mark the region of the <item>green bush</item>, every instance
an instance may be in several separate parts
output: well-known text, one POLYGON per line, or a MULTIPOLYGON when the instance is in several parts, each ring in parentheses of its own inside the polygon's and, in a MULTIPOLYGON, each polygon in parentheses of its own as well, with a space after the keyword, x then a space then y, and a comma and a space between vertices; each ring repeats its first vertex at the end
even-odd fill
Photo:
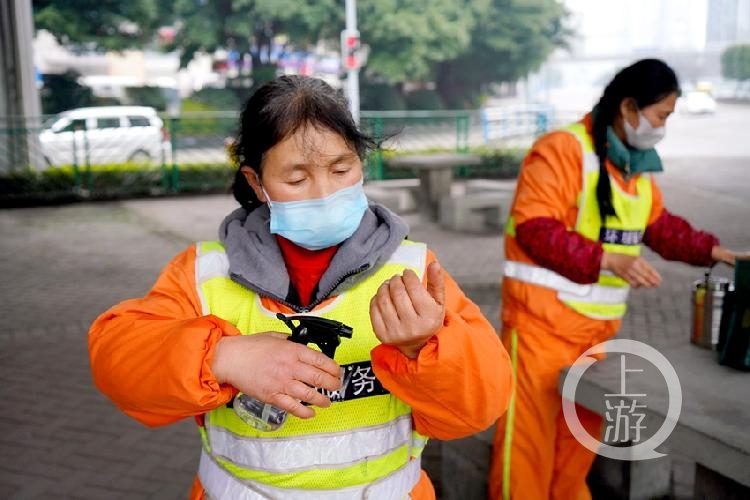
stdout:
POLYGON ((508 179, 517 177, 523 160, 527 150, 520 148, 513 148, 495 149, 486 147, 472 148, 472 153, 478 154, 482 157, 482 161, 480 165, 471 167, 460 173, 462 177, 471 178, 508 179))
POLYGON ((70 165, 41 171, 30 169, 17 170, 0 176, 0 207, 27 206, 59 202, 129 198, 180 193, 228 193, 236 168, 225 163, 209 164, 190 164, 177 167, 145 166, 141 164, 126 163, 107 165, 92 165, 90 169, 74 167, 70 165))
POLYGON ((738 44, 727 47, 722 53, 720 58, 722 75, 726 78, 741 81, 750 80, 750 44, 738 44))
POLYGON ((236 167, 228 163, 226 164, 184 164, 179 166, 178 171, 179 179, 176 188, 181 192, 195 193, 211 191, 212 192, 229 192, 235 175, 236 167))
POLYGON ((159 111, 165 111, 167 102, 165 94, 163 89, 159 87, 147 86, 141 87, 129 87, 125 89, 126 98, 129 105, 147 106, 152 107, 159 111))
POLYGON ((241 105, 241 99, 237 92, 233 89, 227 88, 204 88, 192 94, 189 99, 183 100, 182 112, 201 111, 238 111, 241 105))
POLYGON ((392 85, 384 83, 363 82, 360 86, 360 108, 363 110, 373 111, 388 110, 406 110, 406 103, 399 90, 392 85))
POLYGON ((234 136, 238 127, 238 116, 226 116, 222 114, 202 113, 185 113, 180 118, 173 120, 167 120, 170 131, 177 139, 179 144, 180 139, 187 137, 208 139, 214 141, 216 145, 221 145, 225 137, 230 136, 234 136))
MULTIPOLYGON (((235 174, 236 167, 228 163, 215 163, 184 164, 177 167, 146 166, 132 163, 101 165, 93 165, 89 168, 78 168, 71 165, 43 170, 23 169, 0 175, 0 207, 26 206, 87 200, 115 199, 176 194, 228 193, 235 174)), ((520 149, 502 149, 476 148, 471 151, 482 156, 482 165, 456 169, 457 178, 513 178, 517 176, 525 151, 520 149)), ((392 150, 380 150, 372 153, 367 162, 368 178, 413 178, 415 174, 402 169, 391 169, 388 162, 399 153, 392 150)), ((415 152, 419 154, 428 154, 454 150, 433 148, 415 152)))
POLYGON ((94 96, 93 101, 93 105, 98 106, 117 106, 122 105, 122 102, 118 99, 114 97, 106 97, 94 96))
POLYGON ((70 109, 94 105, 95 101, 92 91, 89 87, 81 86, 77 81, 79 74, 70 70, 62 74, 47 74, 43 75, 43 87, 40 92, 42 109, 43 114, 55 114, 70 109))
POLYGON ((442 101, 439 95, 435 90, 423 89, 419 89, 406 93, 405 100, 407 109, 412 110, 437 110, 444 109, 442 101))
POLYGON ((254 66, 252 73, 252 78, 253 82, 250 89, 245 89, 243 94, 241 96, 243 102, 259 88, 266 83, 275 79, 278 75, 278 69, 276 64, 258 64, 254 66))
MULTIPOLYGON (((456 172, 456 178, 467 178, 510 179, 517 178, 526 150, 522 149, 496 149, 482 147, 473 148, 470 152, 481 156, 481 164, 467 168, 457 167, 456 172)), ((377 160, 379 154, 383 164, 383 179, 389 179, 415 177, 416 173, 411 173, 402 168, 390 168, 388 161, 398 155, 395 151, 383 150, 379 152, 373 152, 368 160, 368 166, 372 175, 376 167, 374 164, 377 160)), ((456 152, 452 149, 440 148, 431 148, 408 153, 426 155, 444 152, 456 152)))

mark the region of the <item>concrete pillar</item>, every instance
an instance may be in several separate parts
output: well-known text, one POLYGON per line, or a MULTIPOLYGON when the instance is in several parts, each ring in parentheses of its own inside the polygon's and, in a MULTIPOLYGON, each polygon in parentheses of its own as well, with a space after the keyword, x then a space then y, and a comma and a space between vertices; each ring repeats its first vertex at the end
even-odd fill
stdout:
POLYGON ((33 21, 31 0, 11 0, 7 2, 0 2, 0 130, 0 173, 31 166, 36 167, 42 166, 38 137, 38 129, 40 125, 41 108, 38 90, 36 86, 32 48, 33 32, 33 21))

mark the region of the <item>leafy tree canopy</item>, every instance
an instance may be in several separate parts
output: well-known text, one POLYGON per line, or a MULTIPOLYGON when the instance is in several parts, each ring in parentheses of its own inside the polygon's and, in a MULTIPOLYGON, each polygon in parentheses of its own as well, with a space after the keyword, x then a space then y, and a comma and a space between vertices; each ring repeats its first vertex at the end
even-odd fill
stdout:
POLYGON ((193 0, 175 0, 172 14, 178 20, 180 28, 176 37, 174 47, 181 50, 181 66, 186 65, 198 51, 212 51, 218 48, 252 51, 256 57, 263 46, 268 46, 273 35, 284 34, 294 43, 302 46, 313 43, 319 39, 336 38, 339 31, 334 28, 343 24, 343 15, 338 0, 221 0, 197 2, 193 0))
POLYGON ((721 55, 721 68, 722 74, 725 78, 737 80, 741 81, 750 80, 750 44, 740 44, 727 47, 721 55))
POLYGON ((363 42, 369 45, 368 70, 378 74, 391 83, 411 81, 428 81, 432 79, 435 66, 439 62, 457 57, 470 47, 471 33, 476 23, 470 4, 485 4, 487 0, 414 0, 407 2, 396 0, 362 0, 358 6, 358 22, 363 42))
POLYGON ((149 41, 157 24, 160 8, 155 0, 129 0, 125 2, 117 0, 33 0, 32 4, 35 25, 37 29, 47 29, 63 43, 71 45, 84 44, 92 44, 99 48, 110 50, 121 50, 127 48, 137 48, 149 41))
MULTIPOLYGON (((370 48, 367 65, 364 69, 366 79, 393 85, 416 81, 436 83, 438 92, 448 107, 474 106, 487 83, 515 81, 539 67, 556 46, 564 46, 570 34, 564 26, 566 11, 557 0, 360 0, 357 5, 358 23, 362 41, 370 48)), ((337 47, 340 32, 344 27, 344 2, 337 0, 134 0, 126 2, 111 0, 34 0, 36 27, 49 29, 61 39, 76 43, 95 42, 99 47, 116 49, 141 44, 159 23, 173 23, 179 29, 170 48, 181 51, 181 65, 186 65, 198 51, 211 51, 221 48, 253 53, 257 65, 261 49, 270 47, 273 36, 283 34, 294 46, 305 48, 321 40, 328 40, 337 47), (122 36, 123 29, 138 27, 131 36, 122 36)))
POLYGON ((555 47, 566 47, 571 33, 564 25, 566 14, 564 7, 555 0, 492 0, 484 4, 473 3, 477 22, 471 37, 471 47, 455 58, 442 61, 436 71, 438 90, 446 102, 457 107, 474 104, 484 85, 495 82, 513 82, 538 69, 555 47), (460 99, 468 97, 470 102, 457 102, 456 97, 460 99))

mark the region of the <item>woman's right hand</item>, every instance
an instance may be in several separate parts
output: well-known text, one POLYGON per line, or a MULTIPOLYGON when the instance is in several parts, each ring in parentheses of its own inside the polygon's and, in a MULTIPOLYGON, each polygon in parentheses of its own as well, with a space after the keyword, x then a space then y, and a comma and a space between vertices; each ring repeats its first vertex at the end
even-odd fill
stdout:
POLYGON ((626 281, 633 287, 655 287, 660 285, 661 281, 661 276, 646 260, 639 256, 633 256, 617 253, 603 252, 601 263, 601 268, 612 272, 626 281))
POLYGON ((303 401, 322 408, 330 406, 330 399, 315 389, 322 388, 332 391, 338 390, 341 386, 339 364, 320 352, 298 343, 290 342, 287 334, 275 332, 264 332, 259 334, 223 337, 216 346, 216 352, 211 368, 218 382, 229 384, 245 394, 284 410, 300 418, 312 418, 316 412, 311 408, 302 404, 303 401))

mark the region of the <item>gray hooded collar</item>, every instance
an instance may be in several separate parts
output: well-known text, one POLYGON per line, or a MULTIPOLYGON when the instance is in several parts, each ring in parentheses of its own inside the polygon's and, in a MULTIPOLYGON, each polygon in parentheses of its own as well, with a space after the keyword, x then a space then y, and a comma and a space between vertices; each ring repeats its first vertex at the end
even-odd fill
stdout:
POLYGON ((283 258, 275 237, 269 230, 270 212, 265 204, 248 213, 243 207, 235 210, 224 219, 219 230, 219 237, 225 248, 229 263, 229 272, 232 280, 262 295, 270 297, 299 311, 309 310, 336 291, 343 291, 373 271, 388 259, 408 233, 408 226, 402 219, 381 205, 370 203, 356 232, 341 244, 320 281, 310 305, 305 308, 289 301, 295 296, 283 258))

